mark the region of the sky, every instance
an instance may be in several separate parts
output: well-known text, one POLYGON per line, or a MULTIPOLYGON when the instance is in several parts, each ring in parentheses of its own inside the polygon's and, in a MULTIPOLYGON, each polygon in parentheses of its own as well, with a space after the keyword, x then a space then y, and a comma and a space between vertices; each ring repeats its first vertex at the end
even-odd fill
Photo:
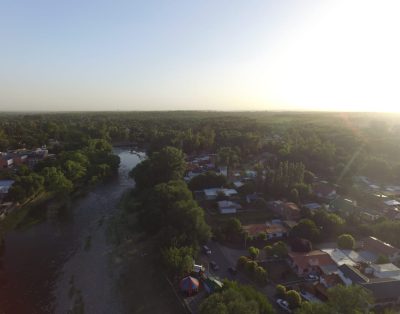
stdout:
POLYGON ((159 1, 109 0, 0 0, 0 111, 137 110, 284 110, 371 111, 400 112, 400 1, 394 0, 245 0, 169 0, 159 1))

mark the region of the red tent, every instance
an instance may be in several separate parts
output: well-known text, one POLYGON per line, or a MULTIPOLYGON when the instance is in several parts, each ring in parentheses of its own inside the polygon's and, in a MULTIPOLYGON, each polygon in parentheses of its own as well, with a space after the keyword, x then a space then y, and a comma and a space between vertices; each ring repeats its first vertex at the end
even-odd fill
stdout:
POLYGON ((181 290, 189 295, 191 295, 198 292, 199 286, 199 282, 197 279, 190 276, 188 276, 181 280, 180 285, 181 290))

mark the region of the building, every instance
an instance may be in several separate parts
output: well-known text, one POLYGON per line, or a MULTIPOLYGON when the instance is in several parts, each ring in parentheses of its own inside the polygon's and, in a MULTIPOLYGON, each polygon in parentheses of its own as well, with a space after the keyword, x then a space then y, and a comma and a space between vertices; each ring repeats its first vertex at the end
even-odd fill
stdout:
POLYGON ((349 286, 353 284, 360 284, 364 283, 369 282, 369 278, 367 277, 354 267, 346 264, 342 264, 342 265, 338 267, 337 275, 338 273, 338 275, 346 286, 349 286))
POLYGON ((369 266, 369 267, 373 273, 374 276, 378 278, 382 278, 387 279, 391 278, 398 279, 400 280, 400 268, 391 263, 388 263, 384 264, 374 264, 369 266))
POLYGON ((14 183, 16 181, 12 180, 0 180, 0 198, 1 200, 5 198, 7 195, 9 191, 9 190, 14 183))
POLYGON ((336 199, 337 195, 336 189, 328 183, 326 182, 319 182, 313 185, 313 193, 319 198, 323 200, 330 201, 336 199))
POLYGON ((230 201, 223 200, 218 202, 218 209, 221 215, 222 214, 232 214, 237 212, 237 210, 242 208, 240 204, 230 201))
POLYGON ((243 226, 243 230, 246 231, 249 236, 256 237, 260 234, 265 234, 265 238, 266 240, 270 240, 286 238, 288 235, 288 228, 285 227, 281 221, 277 220, 274 220, 270 222, 266 222, 265 224, 255 224, 247 225, 243 226))
POLYGON ((334 267, 336 266, 335 262, 332 259, 327 253, 320 250, 314 250, 307 253, 293 252, 288 253, 289 258, 288 260, 289 264, 297 275, 304 276, 310 274, 317 274, 321 273, 321 267, 331 266, 334 267))
POLYGON ((238 194, 236 190, 234 189, 215 188, 209 188, 211 189, 207 189, 203 190, 205 197, 206 200, 216 200, 219 195, 223 196, 224 197, 230 197, 234 196, 238 194))
POLYGON ((361 283, 361 286, 370 291, 374 299, 374 306, 382 306, 395 305, 400 303, 400 280, 392 280, 388 280, 370 281, 371 282, 361 283))
POLYGON ((370 236, 366 238, 365 238, 362 243, 362 249, 366 251, 368 251, 376 255, 376 257, 377 257, 381 255, 387 256, 392 263, 400 258, 400 250, 397 248, 374 237, 370 236))
POLYGON ((0 158, 0 169, 8 169, 12 168, 14 164, 14 162, 13 157, 6 153, 1 153, 0 158))
POLYGON ((309 204, 304 204, 303 207, 311 211, 312 212, 316 211, 317 210, 322 209, 322 205, 318 203, 307 203, 309 204))
POLYGON ((273 211, 275 214, 279 216, 285 220, 299 220, 301 217, 301 211, 300 209, 296 204, 291 202, 273 201, 274 202, 269 202, 267 205, 269 209, 273 211))

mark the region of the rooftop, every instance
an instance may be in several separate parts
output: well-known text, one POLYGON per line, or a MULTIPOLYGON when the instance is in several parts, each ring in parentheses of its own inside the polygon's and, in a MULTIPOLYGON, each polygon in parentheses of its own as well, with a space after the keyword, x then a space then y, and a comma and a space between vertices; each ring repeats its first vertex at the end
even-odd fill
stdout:
POLYGON ((339 270, 342 272, 345 277, 350 279, 353 283, 357 283, 357 284, 369 282, 369 278, 364 275, 357 269, 349 265, 344 264, 340 266, 339 265, 339 270))

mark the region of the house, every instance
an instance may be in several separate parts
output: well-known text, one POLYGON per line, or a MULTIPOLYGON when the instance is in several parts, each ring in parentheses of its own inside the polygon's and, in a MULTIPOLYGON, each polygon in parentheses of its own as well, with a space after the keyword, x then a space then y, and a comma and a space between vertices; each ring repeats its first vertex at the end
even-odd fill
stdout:
POLYGON ((247 232, 249 236, 256 237, 260 234, 264 233, 265 235, 265 239, 268 240, 277 239, 281 239, 287 237, 288 233, 288 229, 279 221, 277 220, 273 220, 275 221, 268 222, 264 224, 255 224, 247 225, 243 226, 243 230, 247 232))
POLYGON ((1 153, 0 158, 0 169, 8 169, 13 167, 14 163, 13 157, 6 153, 1 153))
POLYGON ((383 278, 387 279, 389 278, 400 279, 400 268, 391 263, 387 263, 385 264, 374 264, 369 266, 369 267, 373 273, 374 276, 378 278, 383 278))
POLYGON ((203 191, 205 196, 205 199, 208 200, 215 200, 220 195, 227 197, 231 197, 238 194, 236 190, 234 189, 215 188, 209 188, 211 189, 206 189, 203 191))
POLYGON ((326 252, 330 256, 337 266, 340 266, 344 264, 355 266, 358 264, 355 262, 345 254, 342 250, 338 249, 334 248, 336 249, 322 249, 322 251, 326 252))
POLYGON ((310 274, 317 274, 321 272, 320 266, 326 266, 331 265, 336 266, 335 262, 332 259, 327 253, 320 250, 314 250, 307 253, 292 252, 288 253, 289 258, 288 260, 289 264, 297 275, 304 276, 310 274))
POLYGON ((236 213, 238 209, 240 209, 242 208, 240 204, 230 201, 222 200, 224 201, 221 201, 217 202, 218 206, 218 209, 221 214, 229 214, 236 213))
POLYGON ((2 199, 6 197, 9 191, 9 190, 15 181, 13 180, 0 180, 0 199, 2 199))
POLYGON ((400 250, 397 248, 374 237, 370 236, 369 236, 362 242, 362 246, 363 250, 371 252, 377 256, 377 257, 381 255, 387 256, 391 262, 393 262, 400 258, 400 250))
POLYGON ((322 205, 318 203, 307 203, 309 204, 304 204, 303 207, 311 211, 312 212, 313 212, 322 208, 322 205))
POLYGON ((371 282, 361 283, 360 285, 371 292, 374 299, 374 306, 380 306, 395 305, 400 303, 400 280, 387 279, 389 280, 369 281, 371 282))
POLYGON ((313 192, 317 197, 321 199, 326 200, 332 201, 333 200, 337 197, 337 193, 335 188, 328 183, 326 182, 319 182, 313 185, 313 192))
POLYGON ((267 205, 270 210, 271 210, 277 215, 281 217, 286 220, 299 220, 301 217, 301 211, 299 207, 294 203, 290 202, 274 201, 273 202, 269 202, 267 205))
POLYGON ((353 284, 359 284, 369 282, 369 278, 367 277, 363 274, 356 268, 352 266, 346 264, 342 264, 342 265, 338 267, 337 275, 338 273, 338 275, 346 286, 349 286, 353 284))
POLYGON ((400 205, 400 202, 396 200, 388 200, 384 201, 384 204, 389 207, 395 207, 400 205))
POLYGON ((243 186, 245 184, 241 181, 234 181, 233 184, 235 187, 235 188, 239 188, 243 186))

